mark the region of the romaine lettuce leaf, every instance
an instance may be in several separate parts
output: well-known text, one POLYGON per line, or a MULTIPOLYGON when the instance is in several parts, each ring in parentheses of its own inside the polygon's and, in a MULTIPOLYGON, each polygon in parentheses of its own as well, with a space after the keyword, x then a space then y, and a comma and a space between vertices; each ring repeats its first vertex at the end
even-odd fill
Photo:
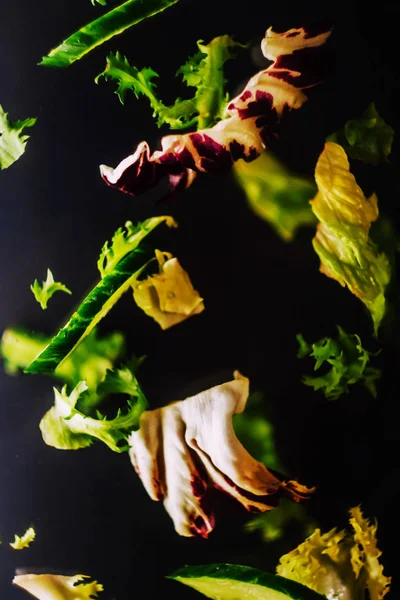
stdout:
POLYGON ((52 373, 79 345, 109 311, 124 293, 129 290, 132 285, 145 269, 148 263, 152 258, 152 253, 149 249, 145 249, 140 245, 144 238, 160 224, 164 222, 171 226, 174 222, 171 218, 162 216, 149 219, 140 224, 137 228, 130 229, 125 232, 119 229, 114 236, 111 246, 105 245, 102 250, 98 264, 103 276, 99 283, 92 289, 66 324, 52 339, 44 349, 25 370, 26 373, 52 373))
POLYGON ((79 401, 85 403, 84 394, 89 390, 86 381, 80 381, 69 394, 66 385, 60 390, 54 387, 55 399, 54 406, 45 414, 40 423, 40 427, 45 443, 58 449, 73 450, 89 446, 97 439, 103 442, 112 450, 119 453, 129 449, 127 438, 132 431, 138 428, 141 414, 147 406, 147 402, 134 373, 130 367, 126 366, 119 369, 114 369, 107 372, 103 381, 98 386, 95 394, 92 391, 90 403, 92 409, 96 409, 96 418, 87 415, 77 408, 79 401), (128 409, 124 414, 119 410, 116 417, 108 419, 95 407, 101 403, 107 394, 121 394, 130 396, 127 402, 128 409))
POLYGON ((103 591, 103 586, 96 581, 85 582, 84 579, 90 579, 89 576, 79 574, 71 576, 67 576, 50 574, 24 574, 22 575, 16 575, 13 580, 13 583, 26 591, 39 600, 89 600, 93 598, 97 598, 99 592, 103 591))
POLYGON ((132 285, 136 304, 148 315, 152 317, 160 326, 164 330, 183 321, 191 316, 201 313, 204 309, 203 300, 193 286, 187 273, 180 264, 177 258, 168 253, 164 253, 156 250, 156 257, 159 267, 159 273, 149 276, 144 280, 138 280, 132 285))
POLYGON ((25 151, 27 142, 30 136, 23 133, 25 128, 32 127, 36 122, 36 118, 28 118, 22 121, 11 122, 8 118, 8 114, 5 112, 0 104, 0 169, 5 169, 9 167, 22 156, 25 151))
POLYGON ((111 10, 95 20, 84 26, 70 36, 57 47, 50 51, 48 55, 43 58, 40 64, 53 67, 65 67, 80 59, 93 49, 141 21, 158 13, 178 2, 178 0, 127 0, 126 2, 111 10))
POLYGON ((45 281, 42 281, 42 286, 36 278, 34 282, 30 287, 38 303, 40 303, 41 307, 43 310, 47 309, 47 304, 49 300, 53 295, 56 291, 62 291, 68 294, 73 294, 65 285, 60 282, 55 282, 53 275, 50 269, 47 269, 47 276, 45 281))
POLYGON ((9 544, 14 550, 21 550, 29 547, 31 543, 35 540, 36 533, 33 527, 29 527, 26 531, 22 536, 15 535, 14 541, 9 544))
POLYGON ((329 136, 326 140, 334 142, 342 146, 350 158, 357 159, 366 163, 375 165, 387 161, 390 154, 394 137, 394 131, 379 115, 373 102, 372 101, 361 117, 347 122, 343 129, 329 136))
POLYGON ((237 161, 233 168, 233 172, 239 184, 243 190, 252 209, 257 215, 269 223, 286 242, 292 240, 298 228, 302 226, 315 224, 316 220, 309 203, 315 194, 315 186, 313 182, 303 177, 294 175, 289 171, 274 156, 265 150, 254 162, 237 161))
POLYGON ((341 146, 332 142, 326 142, 325 147, 318 160, 315 172, 318 192, 311 202, 312 209, 319 221, 313 243, 314 248, 321 260, 320 271, 345 286, 367 306, 372 318, 376 335, 386 309, 385 290, 390 280, 391 272, 389 260, 370 239, 369 232, 371 223, 378 218, 378 206, 375 194, 367 200, 349 169, 349 163, 345 152, 341 146))

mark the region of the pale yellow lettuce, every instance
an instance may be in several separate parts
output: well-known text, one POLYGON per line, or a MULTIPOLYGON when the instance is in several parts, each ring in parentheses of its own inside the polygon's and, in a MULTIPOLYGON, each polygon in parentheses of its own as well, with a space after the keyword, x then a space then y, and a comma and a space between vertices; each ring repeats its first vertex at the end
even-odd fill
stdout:
POLYGON ((103 591, 103 586, 96 581, 85 583, 83 580, 89 576, 79 574, 71 576, 56 575, 50 574, 25 574, 15 576, 13 580, 14 584, 20 587, 28 592, 39 600, 88 600, 98 597, 98 592, 103 591))
POLYGON ((29 527, 26 531, 22 536, 15 535, 14 542, 11 542, 10 545, 13 549, 17 550, 21 550, 30 546, 30 545, 34 540, 36 536, 35 528, 29 527))

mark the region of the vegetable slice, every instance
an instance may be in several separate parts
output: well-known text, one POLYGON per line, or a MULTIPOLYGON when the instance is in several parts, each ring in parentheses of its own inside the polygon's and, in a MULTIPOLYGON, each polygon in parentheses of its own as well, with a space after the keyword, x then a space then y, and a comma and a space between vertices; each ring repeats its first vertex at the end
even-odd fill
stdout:
POLYGON ((61 362, 67 358, 70 354, 94 328, 126 291, 130 288, 146 267, 148 262, 152 259, 152 251, 138 246, 144 237, 165 220, 170 226, 173 222, 170 217, 161 216, 150 219, 141 224, 140 231, 136 231, 135 235, 130 244, 124 240, 123 250, 118 253, 118 261, 117 263, 113 245, 108 254, 103 248, 102 253, 105 257, 104 276, 101 280, 86 297, 67 323, 56 335, 46 347, 25 370, 26 373, 52 373, 61 362))
POLYGON ((80 59, 96 47, 141 21, 158 13, 178 2, 178 0, 129 0, 81 28, 52 50, 42 60, 40 64, 45 66, 58 67, 65 67, 80 59))
POLYGON ((182 583, 215 600, 284 600, 288 599, 297 600, 323 600, 324 597, 310 589, 298 583, 282 577, 264 572, 252 567, 224 563, 196 566, 190 566, 180 569, 168 577, 182 583))

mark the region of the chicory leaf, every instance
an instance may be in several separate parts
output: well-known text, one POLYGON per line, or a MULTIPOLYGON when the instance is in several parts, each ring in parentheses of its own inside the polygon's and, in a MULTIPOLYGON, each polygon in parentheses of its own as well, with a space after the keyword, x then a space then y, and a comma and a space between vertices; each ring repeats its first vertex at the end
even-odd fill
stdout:
POLYGON ((90 51, 139 22, 160 12, 178 2, 178 0, 129 0, 124 3, 111 10, 95 20, 84 26, 70 36, 57 47, 50 51, 48 55, 43 58, 40 64, 45 66, 58 67, 65 67, 80 59, 90 51))
POLYGON ((31 543, 35 540, 36 533, 33 527, 29 527, 26 531, 22 536, 15 535, 14 541, 9 544, 14 550, 21 550, 29 547, 31 543))
POLYGON ((8 118, 8 114, 4 112, 4 111, 0 104, 0 169, 5 169, 9 167, 22 156, 25 151, 27 142, 30 136, 24 133, 25 129, 33 126, 36 122, 36 118, 28 118, 22 121, 11 122, 8 118))
POLYGON ((21 575, 16 575, 13 580, 13 583, 26 591, 39 600, 90 600, 98 597, 98 593, 103 591, 103 586, 96 581, 85 582, 84 579, 90 579, 89 576, 79 574, 71 576, 67 576, 50 574, 25 574, 21 575))
POLYGON ((55 282, 53 275, 50 269, 47 269, 47 276, 45 281, 43 281, 41 285, 36 279, 30 287, 31 290, 43 310, 47 309, 47 304, 49 300, 53 295, 56 291, 62 291, 68 294, 73 294, 65 285, 60 282, 55 282))
POLYGON ((373 195, 367 200, 350 171, 348 159, 342 147, 332 142, 326 142, 325 147, 318 160, 315 171, 315 175, 318 191, 311 203, 312 209, 319 221, 313 243, 314 248, 321 260, 320 271, 345 286, 365 304, 371 315, 376 335, 386 309, 385 291, 391 276, 390 264, 386 255, 380 252, 369 236, 370 224, 378 218, 377 196, 373 195))

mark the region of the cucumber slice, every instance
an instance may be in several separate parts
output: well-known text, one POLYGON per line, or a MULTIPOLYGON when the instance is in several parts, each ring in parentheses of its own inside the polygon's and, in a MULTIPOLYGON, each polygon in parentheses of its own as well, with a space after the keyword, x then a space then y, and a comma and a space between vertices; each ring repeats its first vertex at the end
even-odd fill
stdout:
POLYGON ((258 569, 246 566, 221 563, 206 565, 184 567, 168 577, 182 583, 215 600, 321 600, 325 598, 311 589, 296 582, 279 576, 264 572, 258 569))
POLYGON ((96 47, 141 21, 158 13, 179 1, 177 0, 129 0, 124 3, 84 26, 74 33, 57 47, 50 51, 48 55, 43 58, 40 64, 45 66, 56 67, 66 67, 82 57, 96 47))
POLYGON ((153 249, 145 249, 141 246, 128 254, 114 266, 113 270, 102 279, 86 297, 66 324, 23 372, 32 374, 43 373, 52 373, 62 361, 66 359, 77 346, 94 328, 99 322, 111 309, 118 300, 130 287, 140 275, 154 255, 153 249))

